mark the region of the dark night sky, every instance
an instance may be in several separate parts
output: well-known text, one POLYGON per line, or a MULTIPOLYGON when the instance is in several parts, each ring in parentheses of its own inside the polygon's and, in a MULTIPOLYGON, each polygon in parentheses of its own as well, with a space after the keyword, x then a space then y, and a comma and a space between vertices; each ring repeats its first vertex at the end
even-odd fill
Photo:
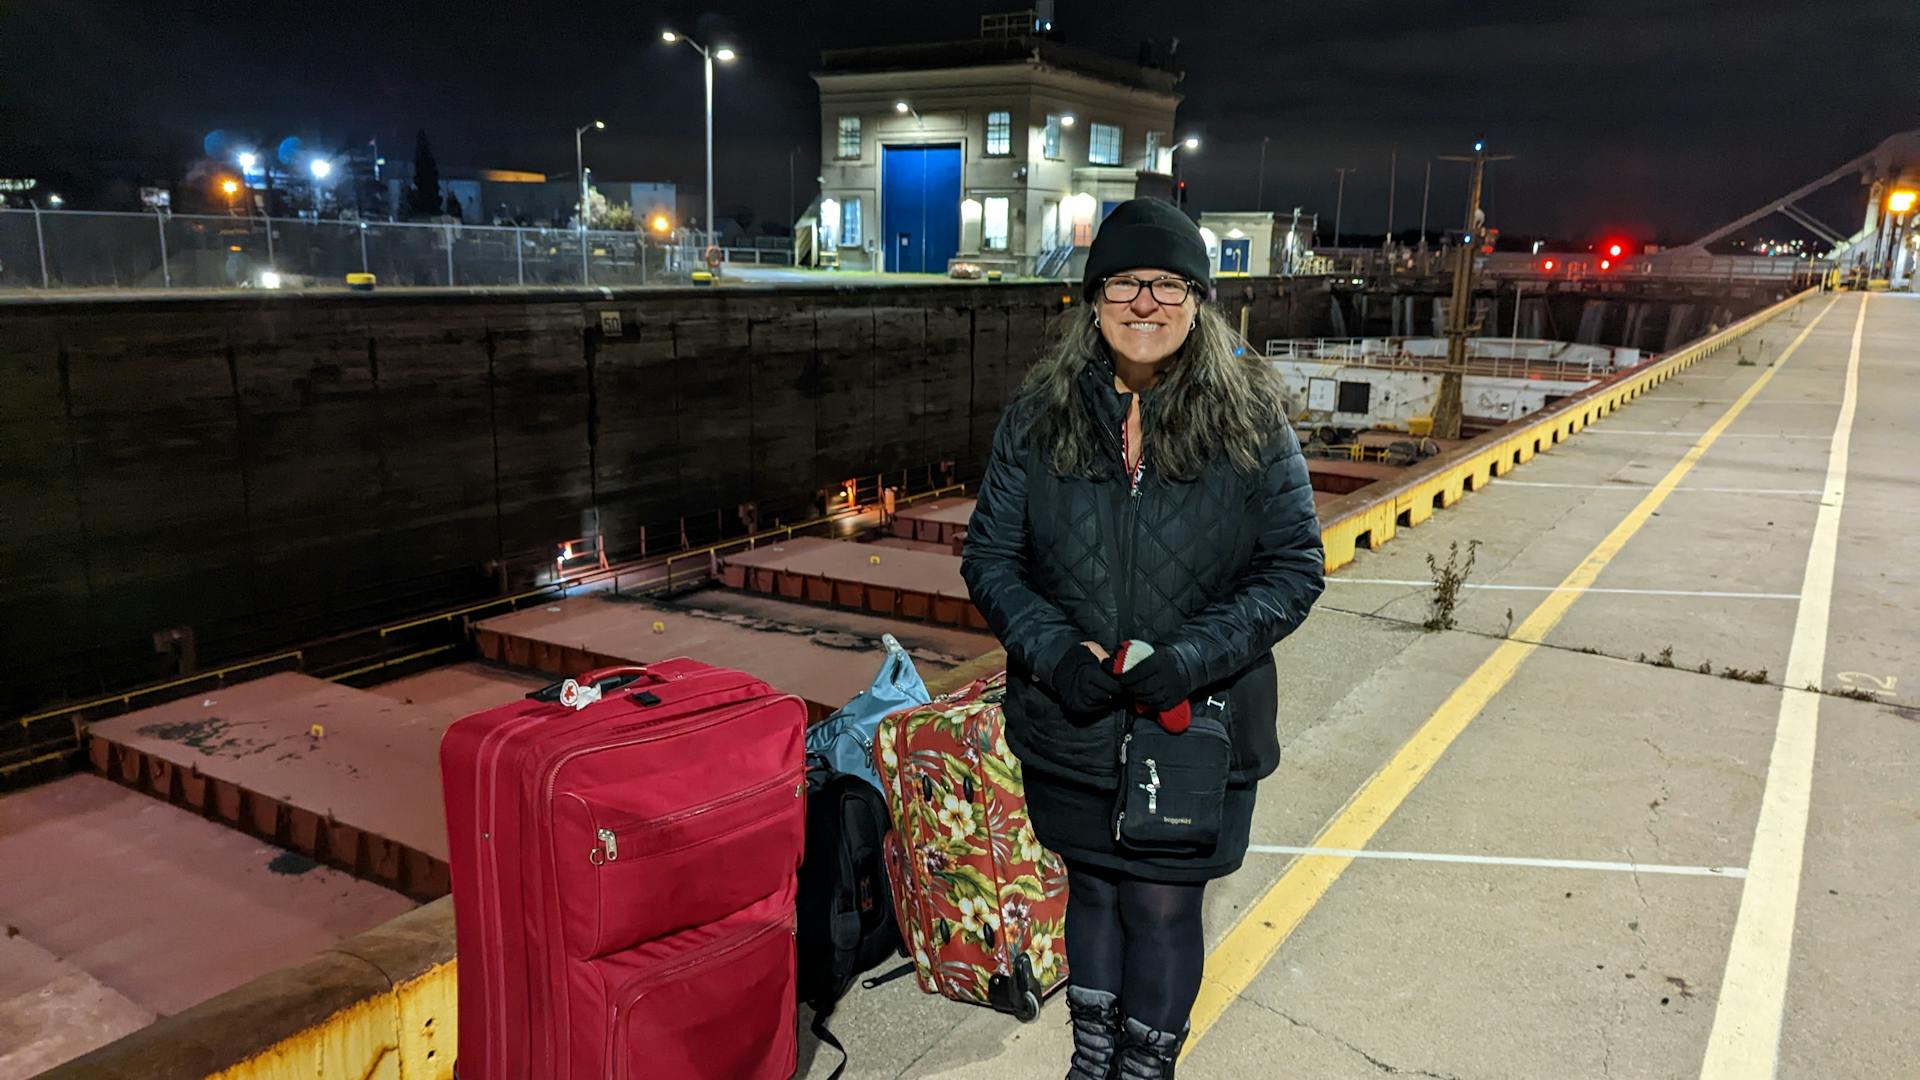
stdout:
MULTIPOLYGON (((1581 238, 1614 227, 1681 240, 1779 195, 1920 121, 1920 4, 1913 0, 1611 0, 1607 2, 1376 0, 1198 0, 1119 3, 1061 0, 1057 16, 1071 43, 1131 58, 1143 37, 1178 38, 1187 75, 1181 125, 1208 140, 1188 165, 1194 204, 1203 209, 1251 206, 1261 135, 1270 136, 1266 205, 1333 212, 1335 166, 1357 167, 1346 188, 1349 232, 1385 227, 1389 150, 1400 150, 1399 227, 1417 225, 1425 158, 1466 149, 1477 132, 1520 159, 1497 167, 1490 184, 1490 220, 1511 235, 1543 231, 1581 238)), ((788 149, 801 146, 799 203, 810 200, 816 168, 818 105, 809 74, 822 48, 974 36, 979 14, 1016 8, 1018 3, 547 3, 199 3, 140 0, 0 0, 0 174, 60 177, 83 184, 89 163, 111 162, 122 174, 190 155, 210 128, 338 145, 353 135, 378 134, 388 155, 410 156, 414 128, 426 127, 442 163, 570 172, 572 126, 599 116, 610 131, 591 137, 589 163, 605 176, 701 183, 700 68, 694 52, 657 42, 662 25, 734 40, 744 59, 720 72, 717 96, 718 203, 786 215, 788 149)), ((1463 198, 1460 165, 1435 165, 1433 227, 1457 223, 1463 198)), ((1858 190, 1849 184, 1830 221, 1856 227, 1858 190)))

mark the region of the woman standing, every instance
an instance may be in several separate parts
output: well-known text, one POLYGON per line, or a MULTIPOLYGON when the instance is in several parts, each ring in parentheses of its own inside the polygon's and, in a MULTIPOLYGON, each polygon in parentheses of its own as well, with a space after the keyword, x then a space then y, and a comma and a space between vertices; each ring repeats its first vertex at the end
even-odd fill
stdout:
POLYGON ((1065 313, 1058 341, 1031 374, 999 424, 968 533, 962 568, 973 599, 1008 652, 1007 737, 1024 770, 1029 812, 1039 840, 1064 858, 1070 872, 1066 938, 1075 1047, 1068 1080, 1172 1078, 1206 957, 1201 918, 1205 883, 1238 870, 1248 845, 1255 784, 1279 764, 1274 644, 1298 627, 1323 588, 1323 555, 1307 468, 1282 410, 1279 380, 1205 301, 1211 283, 1208 255, 1196 225, 1168 202, 1137 198, 1114 209, 1093 242, 1085 274, 1087 303, 1065 313), (1124 801, 1133 787, 1172 807, 1210 800, 1216 826, 1195 845, 1148 843, 1129 833, 1147 804, 1124 801), (1121 759, 1136 734, 1149 734, 1174 773, 1206 776, 1207 746, 1220 746, 1214 779, 1161 793, 1162 777, 1121 759), (1201 716, 1208 708, 1225 732, 1209 745, 1201 716), (1145 717, 1177 735, 1135 727, 1145 717))

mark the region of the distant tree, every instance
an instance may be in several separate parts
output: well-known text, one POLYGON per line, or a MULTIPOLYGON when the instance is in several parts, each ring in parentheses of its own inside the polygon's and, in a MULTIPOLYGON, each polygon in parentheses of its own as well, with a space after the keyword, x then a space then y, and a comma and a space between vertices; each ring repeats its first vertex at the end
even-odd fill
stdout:
POLYGON ((423 128, 417 132, 414 166, 414 180, 408 194, 407 205, 408 215, 412 217, 434 217, 442 211, 439 173, 437 163, 423 128))
POLYGON ((624 203, 612 203, 598 188, 588 187, 587 220, 589 229, 631 231, 637 228, 637 221, 632 207, 624 203))
POLYGON ((606 207, 604 212, 593 221, 592 228, 622 231, 633 231, 636 227, 636 218, 631 207, 626 204, 613 204, 606 207))
POLYGON ((464 219, 463 206, 454 191, 450 190, 446 194, 445 213, 457 219, 464 219))

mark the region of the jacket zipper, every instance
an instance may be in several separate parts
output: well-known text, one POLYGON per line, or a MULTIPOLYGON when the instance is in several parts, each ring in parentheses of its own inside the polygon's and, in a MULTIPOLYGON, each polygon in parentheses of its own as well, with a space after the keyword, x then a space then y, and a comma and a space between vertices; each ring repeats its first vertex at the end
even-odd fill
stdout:
MULTIPOLYGON (((1128 468, 1123 449, 1122 458, 1123 474, 1128 488, 1126 513, 1120 541, 1122 546, 1120 573, 1116 587, 1116 604, 1120 622, 1120 645, 1132 638, 1134 631, 1133 590, 1133 565, 1142 493, 1147 477, 1145 443, 1149 409, 1147 400, 1144 395, 1139 397, 1141 413, 1141 455, 1138 473, 1128 468)), ((1126 780, 1127 753, 1131 738, 1130 723, 1123 712, 1116 775, 1116 781, 1124 787, 1126 780)), ((1114 817, 1114 840, 1120 841, 1125 814, 1125 799, 1120 799, 1121 808, 1114 817)), ((1121 422, 1123 434, 1126 421, 1124 414, 1121 422)))

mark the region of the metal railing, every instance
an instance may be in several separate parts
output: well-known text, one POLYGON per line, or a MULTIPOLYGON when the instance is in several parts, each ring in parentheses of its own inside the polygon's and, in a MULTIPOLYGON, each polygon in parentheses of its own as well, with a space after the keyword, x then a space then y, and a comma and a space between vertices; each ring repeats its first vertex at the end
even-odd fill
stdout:
MULTIPOLYGON (((206 215, 13 209, 0 211, 0 290, 290 288, 343 285, 349 273, 371 273, 381 287, 627 286, 684 282, 686 273, 706 267, 703 250, 690 240, 664 241, 640 232, 480 225, 206 215)), ((734 247, 720 249, 723 264, 792 265, 791 246, 778 248, 734 247)))
MULTIPOLYGON (((1567 342, 1537 340, 1488 339, 1471 341, 1466 370, 1473 375, 1520 378, 1538 375, 1571 379, 1599 380, 1619 368, 1610 349, 1604 357, 1593 351, 1604 347, 1583 347, 1578 352, 1567 342)), ((1312 361, 1351 366, 1420 369, 1445 367, 1445 354, 1430 355, 1408 351, 1405 338, 1367 338, 1268 339, 1265 349, 1267 359, 1312 361)), ((1444 345, 1444 339, 1422 339, 1444 345)))
POLYGON ((1489 278, 1596 283, 1643 281, 1769 283, 1795 286, 1814 284, 1838 268, 1836 262, 1782 257, 1726 255, 1625 255, 1615 259, 1598 253, 1560 254, 1543 252, 1539 254, 1501 253, 1481 257, 1482 273, 1489 278))

